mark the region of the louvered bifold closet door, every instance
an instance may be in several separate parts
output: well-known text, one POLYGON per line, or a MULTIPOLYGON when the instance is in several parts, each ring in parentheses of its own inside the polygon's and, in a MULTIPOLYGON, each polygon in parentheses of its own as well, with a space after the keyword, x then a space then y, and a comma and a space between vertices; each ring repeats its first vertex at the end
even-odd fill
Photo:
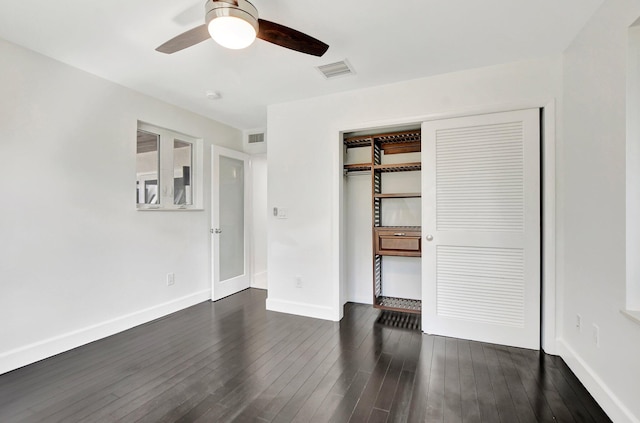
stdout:
POLYGON ((427 333, 535 349, 540 347, 540 136, 539 109, 533 109, 424 122, 422 128, 423 228, 423 291, 422 329, 427 333))

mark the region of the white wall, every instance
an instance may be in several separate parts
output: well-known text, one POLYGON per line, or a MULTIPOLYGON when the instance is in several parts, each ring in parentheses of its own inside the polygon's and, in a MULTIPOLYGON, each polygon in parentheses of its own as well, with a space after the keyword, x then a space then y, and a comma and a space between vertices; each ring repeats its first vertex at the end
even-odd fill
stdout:
POLYGON ((346 273, 340 262, 340 223, 341 138, 340 131, 358 130, 404 123, 418 123, 425 117, 451 113, 477 112, 486 108, 508 108, 512 105, 527 103, 541 106, 561 97, 561 61, 559 57, 500 65, 306 100, 270 106, 268 112, 269 143, 268 156, 268 189, 269 207, 287 207, 289 219, 268 218, 268 293, 267 307, 273 310, 302 314, 336 320, 340 318, 342 301, 347 293, 340 291, 340 277, 346 273), (303 279, 302 288, 295 288, 295 280, 298 275, 303 279))
POLYGON ((252 279, 252 287, 262 289, 267 289, 267 218, 268 214, 267 203, 267 158, 266 154, 256 154, 251 156, 252 186, 252 254, 251 254, 253 278, 252 279))
POLYGON ((636 259, 640 256, 640 220, 636 217, 640 215, 640 119, 637 118, 640 114, 640 18, 629 29, 627 68, 627 91, 626 128, 627 132, 626 153, 626 262, 627 269, 626 298, 627 309, 635 310, 636 315, 640 320, 640 260, 636 259))
MULTIPOLYGON (((371 177, 370 172, 351 174, 345 178, 344 192, 345 222, 345 232, 344 247, 346 251, 344 287, 345 291, 345 300, 353 302, 367 304, 372 304, 373 298, 372 280, 373 276, 372 262, 372 217, 371 208, 372 200, 371 177)), ((371 159, 361 161, 365 163, 371 159)))
MULTIPOLYGON (((139 120, 203 138, 206 152, 212 143, 240 150, 243 142, 240 131, 142 95, 9 43, 0 40, 0 269, 2 293, 0 301, 0 373, 26 364, 210 298, 210 270, 209 211, 177 212, 140 212, 135 208, 136 131, 139 120), (175 272, 175 286, 167 287, 165 277, 168 272, 175 272)), ((210 204, 210 162, 204 157, 205 204, 210 204)))
POLYGON ((625 306, 625 128, 627 29, 640 15, 640 3, 636 0, 608 0, 598 11, 564 54, 564 135, 558 162, 561 205, 558 217, 560 258, 558 263, 563 281, 562 355, 615 422, 640 422, 639 386, 640 374, 640 325, 623 316, 620 312, 625 306), (600 347, 596 346, 593 337, 593 323, 600 328, 600 347), (582 315, 582 331, 576 329, 576 314, 582 315))

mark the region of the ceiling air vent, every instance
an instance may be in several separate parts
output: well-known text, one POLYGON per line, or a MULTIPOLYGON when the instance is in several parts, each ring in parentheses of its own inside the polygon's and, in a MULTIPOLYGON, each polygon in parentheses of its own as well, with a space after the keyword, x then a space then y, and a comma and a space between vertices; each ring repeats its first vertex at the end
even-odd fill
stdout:
POLYGON ((263 133, 257 133, 253 134, 249 134, 248 137, 248 143, 250 144, 259 143, 263 143, 265 140, 265 134, 263 133))
POLYGON ((327 79, 331 79, 336 77, 350 75, 354 73, 351 67, 346 60, 320 66, 317 68, 327 79))

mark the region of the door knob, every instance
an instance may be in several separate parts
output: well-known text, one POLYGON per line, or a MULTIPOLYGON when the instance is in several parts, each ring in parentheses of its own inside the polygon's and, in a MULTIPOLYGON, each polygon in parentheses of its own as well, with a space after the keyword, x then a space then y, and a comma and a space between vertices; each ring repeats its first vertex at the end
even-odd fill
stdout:
POLYGON ((433 236, 431 235, 427 235, 426 238, 427 242, 428 240, 429 242, 433 240, 433 236))

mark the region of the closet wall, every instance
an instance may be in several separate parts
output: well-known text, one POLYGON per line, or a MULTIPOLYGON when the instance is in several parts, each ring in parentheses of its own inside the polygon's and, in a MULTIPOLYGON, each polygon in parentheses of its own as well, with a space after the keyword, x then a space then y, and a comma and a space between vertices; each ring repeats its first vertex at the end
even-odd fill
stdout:
MULTIPOLYGON (((372 225, 371 210, 371 182, 370 171, 354 172, 345 177, 344 195, 345 228, 346 240, 345 245, 347 258, 346 263, 346 301, 367 304, 372 304, 373 293, 372 286, 372 236, 371 229, 372 225)), ((348 158, 350 163, 363 162, 367 160, 367 152, 363 150, 352 150, 348 158), (355 156, 360 156, 364 153, 364 159, 355 160, 355 156)))

